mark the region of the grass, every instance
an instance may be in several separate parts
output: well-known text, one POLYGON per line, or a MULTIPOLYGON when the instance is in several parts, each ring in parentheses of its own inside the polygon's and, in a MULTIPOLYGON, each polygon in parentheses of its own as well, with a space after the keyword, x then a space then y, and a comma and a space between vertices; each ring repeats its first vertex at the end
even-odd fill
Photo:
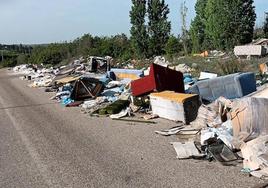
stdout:
MULTIPOLYGON (((250 72, 259 73, 259 70, 258 65, 261 63, 268 62, 268 57, 264 58, 248 60, 240 60, 237 58, 233 56, 223 59, 225 58, 208 58, 189 56, 185 57, 166 58, 170 63, 171 61, 171 66, 175 66, 179 64, 185 64, 194 69, 195 70, 191 73, 193 77, 199 77, 201 71, 202 72, 209 72, 218 74, 220 76, 234 73, 239 72, 250 72)), ((129 62, 125 64, 121 64, 121 68, 125 66, 129 63, 133 64, 135 69, 143 69, 149 67, 152 62, 153 64, 153 59, 147 59, 145 60, 137 60, 129 62)))
POLYGON ((255 59, 251 60, 240 60, 235 57, 230 57, 226 59, 216 58, 212 58, 194 57, 190 56, 188 57, 181 58, 177 58, 173 61, 173 65, 184 64, 185 64, 196 70, 192 72, 193 77, 194 76, 199 76, 200 72, 208 72, 215 73, 219 75, 225 75, 234 73, 239 72, 252 72, 259 73, 259 69, 258 66, 260 63, 267 62, 268 58, 255 59))

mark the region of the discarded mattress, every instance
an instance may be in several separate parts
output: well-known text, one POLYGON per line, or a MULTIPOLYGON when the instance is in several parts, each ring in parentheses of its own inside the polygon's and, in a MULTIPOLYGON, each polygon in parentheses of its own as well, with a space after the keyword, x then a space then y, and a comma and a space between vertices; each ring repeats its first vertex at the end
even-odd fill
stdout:
POLYGON ((150 101, 152 108, 153 114, 155 114, 163 118, 175 121, 179 121, 183 122, 187 124, 195 120, 198 114, 198 109, 200 105, 199 96, 194 94, 188 94, 176 93, 172 91, 163 91, 165 92, 156 93, 152 93, 150 96, 150 101))
POLYGON ((117 78, 121 79, 125 79, 127 78, 132 80, 136 80, 144 76, 144 74, 143 70, 139 70, 125 69, 117 69, 113 68, 112 70, 111 68, 111 72, 114 72, 117 78))
POLYGON ((228 99, 231 99, 240 98, 249 94, 256 91, 256 82, 254 73, 237 73, 229 75, 228 75, 212 79, 200 81, 196 83, 190 88, 189 87, 189 92, 192 93, 200 95, 201 98, 207 101, 214 101, 218 98, 222 96, 228 99))
POLYGON ((148 94, 154 91, 158 91, 159 92, 167 90, 176 92, 183 93, 185 92, 184 87, 183 74, 180 72, 155 64, 151 64, 150 69, 149 76, 136 80, 131 82, 131 87, 133 96, 140 96, 148 94))

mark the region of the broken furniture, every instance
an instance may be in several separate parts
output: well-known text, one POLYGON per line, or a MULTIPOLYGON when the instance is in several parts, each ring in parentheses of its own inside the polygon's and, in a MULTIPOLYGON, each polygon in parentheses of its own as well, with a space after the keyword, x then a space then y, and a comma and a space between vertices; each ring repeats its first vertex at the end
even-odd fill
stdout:
POLYGON ((185 92, 184 88, 183 75, 182 73, 156 64, 152 64, 150 67, 150 71, 148 76, 145 77, 131 82, 131 87, 133 96, 138 97, 136 96, 140 96, 148 94, 154 91, 158 91, 159 92, 167 90, 176 92, 183 93, 185 92))
POLYGON ((71 99, 77 101, 83 100, 89 98, 95 98, 103 91, 104 87, 104 86, 101 81, 98 80, 98 79, 87 77, 81 77, 75 82, 73 90, 71 94, 71 99))
POLYGON ((92 56, 91 55, 88 59, 87 66, 87 71, 92 72, 97 72, 97 71, 101 72, 105 72, 110 70, 110 58, 104 58, 92 56))
POLYGON ((256 91, 256 81, 254 73, 237 73, 220 77, 212 79, 200 81, 194 84, 189 90, 190 93, 197 94, 204 100, 209 101, 214 101, 218 98, 222 96, 228 99, 231 99, 240 98, 249 94, 256 91))
POLYGON ((183 122, 187 124, 195 120, 198 114, 198 110, 201 104, 200 99, 199 101, 199 96, 195 94, 190 94, 176 93, 172 91, 163 91, 165 92, 153 93, 150 96, 150 100, 152 108, 153 114, 155 114, 163 118, 175 121, 179 121, 183 122))
POLYGON ((217 140, 216 142, 207 146, 207 150, 209 155, 217 161, 221 163, 223 165, 230 166, 228 165, 233 165, 237 164, 234 162, 237 161, 239 158, 237 154, 232 151, 229 147, 220 140, 217 140))
POLYGON ((54 80, 55 84, 57 85, 61 85, 74 82, 80 78, 80 76, 69 76, 56 80, 54 80))

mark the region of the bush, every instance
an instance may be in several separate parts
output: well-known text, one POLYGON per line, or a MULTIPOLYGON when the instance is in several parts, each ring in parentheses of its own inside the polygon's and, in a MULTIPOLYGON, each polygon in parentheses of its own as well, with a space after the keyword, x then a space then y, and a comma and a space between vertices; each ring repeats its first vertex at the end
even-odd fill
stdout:
POLYGON ((220 60, 219 59, 218 66, 221 71, 223 75, 231 74, 239 72, 242 72, 243 69, 242 64, 239 60, 234 58, 229 58, 231 59, 224 60, 220 60))

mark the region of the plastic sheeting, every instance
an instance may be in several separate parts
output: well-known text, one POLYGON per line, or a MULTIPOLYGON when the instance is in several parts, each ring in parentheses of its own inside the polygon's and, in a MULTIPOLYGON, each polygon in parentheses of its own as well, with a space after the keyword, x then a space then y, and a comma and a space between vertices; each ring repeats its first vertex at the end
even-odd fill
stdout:
POLYGON ((253 140, 246 143, 247 144, 242 145, 241 150, 244 159, 243 164, 243 165, 245 169, 250 169, 252 175, 256 177, 263 178, 267 178, 268 176, 268 148, 267 144, 268 142, 268 135, 264 135, 266 136, 261 136, 253 140))
POLYGON ((233 127, 233 134, 240 142, 243 141, 245 142, 253 139, 257 137, 262 134, 263 135, 267 135, 268 133, 268 99, 264 98, 255 98, 251 97, 253 98, 245 98, 233 101, 233 106, 231 114, 232 123, 233 127))

